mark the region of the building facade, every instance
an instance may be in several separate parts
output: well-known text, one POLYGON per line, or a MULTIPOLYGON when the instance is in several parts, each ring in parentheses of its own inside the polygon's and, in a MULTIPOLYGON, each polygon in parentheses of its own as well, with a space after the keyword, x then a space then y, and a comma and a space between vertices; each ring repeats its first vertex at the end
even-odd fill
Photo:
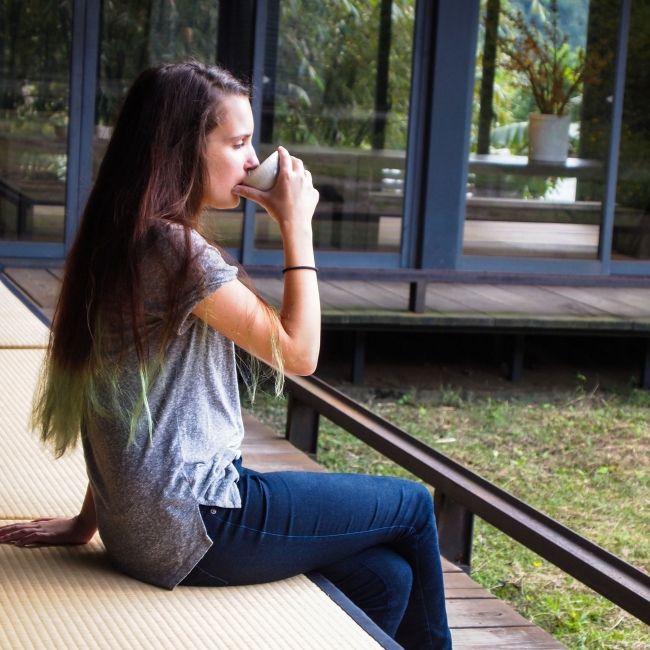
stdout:
MULTIPOLYGON (((322 197, 313 223, 318 264, 325 269, 422 269, 454 275, 471 272, 580 276, 650 276, 650 120, 644 106, 650 90, 650 2, 646 0, 482 0, 129 0, 4 0, 0 5, 2 44, 0 51, 0 260, 15 263, 48 263, 62 260, 71 245, 81 210, 108 141, 122 98, 138 72, 151 65, 190 58, 223 64, 251 82, 256 123, 255 143, 261 158, 280 143, 305 160, 322 197), (544 37, 555 26, 558 50, 567 63, 566 81, 578 84, 565 109, 569 116, 569 154, 567 160, 543 161, 529 157, 528 113, 536 111, 535 98, 507 57, 507 41, 515 42, 516 15, 544 37)), ((202 226, 238 259, 249 265, 281 265, 281 243, 275 224, 251 203, 236 210, 206 213, 202 226)))

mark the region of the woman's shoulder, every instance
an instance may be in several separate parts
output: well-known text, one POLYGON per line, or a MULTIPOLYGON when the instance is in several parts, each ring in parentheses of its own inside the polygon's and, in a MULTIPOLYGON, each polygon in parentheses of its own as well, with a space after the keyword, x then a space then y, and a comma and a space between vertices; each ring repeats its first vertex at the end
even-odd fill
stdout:
POLYGON ((199 274, 217 269, 231 273, 237 274, 237 270, 231 259, 216 246, 207 240, 194 228, 171 222, 160 221, 150 227, 146 237, 146 251, 145 256, 158 263, 163 265, 167 270, 172 269, 172 275, 176 269, 184 261, 199 274))
POLYGON ((165 221, 159 221, 150 226, 145 237, 145 248, 160 254, 171 255, 177 260, 180 253, 193 254, 200 253, 207 248, 216 249, 198 232, 194 228, 177 223, 165 221))

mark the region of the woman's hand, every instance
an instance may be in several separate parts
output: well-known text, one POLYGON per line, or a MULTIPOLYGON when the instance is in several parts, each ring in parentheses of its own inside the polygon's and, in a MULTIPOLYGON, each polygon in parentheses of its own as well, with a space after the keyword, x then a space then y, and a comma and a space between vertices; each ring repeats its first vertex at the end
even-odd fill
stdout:
POLYGON ((69 518, 41 518, 28 522, 16 523, 0 527, 0 543, 11 544, 18 546, 45 545, 75 545, 88 543, 92 538, 96 529, 83 523, 79 516, 69 518))
POLYGON ((299 234, 308 235, 311 242, 311 220, 319 199, 319 192, 313 187, 311 173, 304 168, 304 164, 300 159, 290 156, 287 150, 282 147, 278 147, 279 172, 272 190, 263 191, 243 185, 237 185, 232 191, 245 198, 259 203, 279 225, 283 237, 299 234))

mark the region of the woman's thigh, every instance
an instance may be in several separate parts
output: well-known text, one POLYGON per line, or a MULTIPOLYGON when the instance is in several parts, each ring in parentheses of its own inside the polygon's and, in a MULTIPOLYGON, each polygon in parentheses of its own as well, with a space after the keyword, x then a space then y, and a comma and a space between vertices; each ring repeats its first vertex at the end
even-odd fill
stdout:
POLYGON ((202 506, 201 511, 213 545, 191 576, 193 583, 214 580, 213 584, 250 584, 280 579, 326 566, 379 544, 393 545, 410 536, 432 516, 431 499, 426 488, 410 481, 395 478, 340 474, 292 472, 258 473, 242 469, 239 484, 242 501, 242 509, 228 509, 202 506))

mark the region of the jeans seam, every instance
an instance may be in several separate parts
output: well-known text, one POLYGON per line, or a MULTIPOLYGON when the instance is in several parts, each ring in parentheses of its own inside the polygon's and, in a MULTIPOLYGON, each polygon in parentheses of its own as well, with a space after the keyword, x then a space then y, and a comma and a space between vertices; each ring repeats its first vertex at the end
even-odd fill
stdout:
POLYGON ((400 529, 407 530, 412 534, 415 530, 413 526, 388 526, 352 532, 330 534, 328 535, 289 535, 282 533, 274 533, 257 529, 241 524, 232 523, 214 514, 210 514, 210 516, 227 525, 251 531, 259 534, 287 538, 311 539, 349 536, 354 535, 360 535, 388 530, 400 529))
POLYGON ((428 638, 432 638, 431 624, 429 618, 427 608, 425 605, 426 601, 421 578, 420 558, 419 549, 421 542, 418 535, 416 534, 415 541, 416 548, 415 559, 417 570, 416 577, 413 578, 417 581, 417 588, 420 596, 421 606, 426 624, 428 638))
POLYGON ((218 576, 213 574, 202 567, 201 567, 197 565, 195 569, 215 580, 218 580, 226 584, 227 584, 227 581, 218 576))
POLYGON ((220 577, 208 571, 202 567, 197 564, 194 568, 190 574, 197 572, 206 576, 212 580, 217 581, 222 584, 212 585, 216 587, 225 586, 229 585, 227 581, 220 577))

